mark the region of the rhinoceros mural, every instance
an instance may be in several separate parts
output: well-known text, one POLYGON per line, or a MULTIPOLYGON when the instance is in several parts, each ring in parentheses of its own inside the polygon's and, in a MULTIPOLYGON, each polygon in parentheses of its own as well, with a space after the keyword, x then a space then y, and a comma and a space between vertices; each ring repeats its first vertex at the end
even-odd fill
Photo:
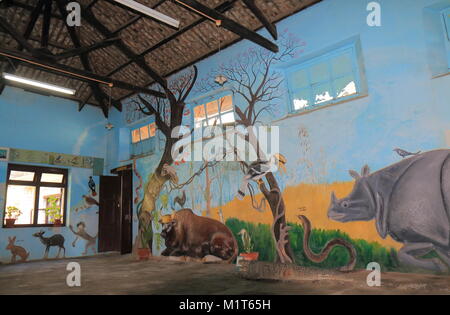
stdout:
POLYGON ((350 171, 350 175, 356 180, 353 190, 349 196, 340 200, 332 193, 330 207, 328 213, 328 218, 341 222, 376 220, 376 227, 379 234, 385 239, 388 234, 395 240, 404 244, 398 254, 399 261, 404 264, 435 271, 445 272, 449 270, 443 263, 450 265, 450 150, 446 149, 427 152, 407 159, 371 174, 368 166, 363 167, 361 175, 354 171, 350 171), (419 258, 434 250, 440 258, 424 259, 419 258))

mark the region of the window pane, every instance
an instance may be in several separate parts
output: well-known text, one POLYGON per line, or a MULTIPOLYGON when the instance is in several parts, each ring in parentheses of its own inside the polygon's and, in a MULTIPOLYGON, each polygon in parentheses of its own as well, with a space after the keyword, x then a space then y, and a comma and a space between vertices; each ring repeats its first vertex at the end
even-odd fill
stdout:
POLYGON ((221 119, 222 124, 232 123, 235 122, 234 112, 227 112, 229 113, 222 114, 221 119))
POLYGON ((139 129, 136 129, 132 131, 132 142, 135 143, 139 142, 140 140, 140 133, 139 129))
POLYGON ((336 97, 339 98, 348 96, 356 94, 357 92, 355 81, 353 77, 353 75, 348 75, 336 80, 335 80, 333 84, 336 92, 336 97))
POLYGON ((209 126, 213 126, 216 125, 216 126, 220 125, 220 121, 219 116, 217 116, 208 120, 208 124, 209 126))
POLYGON ((141 155, 142 153, 142 144, 139 142, 137 143, 132 144, 132 153, 134 156, 141 155))
MULTIPOLYGON (((6 203, 6 209, 9 207, 16 207, 22 212, 15 222, 15 224, 33 224, 34 213, 35 201, 35 187, 31 186, 8 185, 6 203)), ((6 214, 5 217, 6 220, 6 214)))
POLYGON ((62 183, 63 181, 64 176, 65 175, 61 174, 43 173, 41 176, 41 182, 54 183, 62 183))
POLYGON ((232 95, 228 95, 221 98, 221 113, 228 112, 226 111, 231 111, 233 108, 232 99, 232 95))
POLYGON ((205 119, 206 117, 204 105, 200 105, 194 108, 194 118, 195 122, 197 122, 205 119))
POLYGON ((218 101, 216 100, 213 101, 206 104, 206 108, 208 117, 210 117, 218 114, 219 112, 218 105, 218 101))
POLYGON ((150 137, 149 132, 148 126, 147 125, 140 128, 140 133, 141 141, 148 139, 150 137))
POLYGON ((312 66, 310 69, 311 79, 311 84, 313 84, 321 82, 330 80, 330 76, 328 63, 324 62, 312 66))
POLYGON ((335 77, 350 73, 352 72, 352 61, 350 53, 345 53, 345 54, 335 57, 332 61, 332 66, 333 76, 335 77))
POLYGON ((38 224, 52 224, 54 221, 54 219, 63 219, 63 210, 61 206, 64 204, 63 195, 64 197, 64 188, 46 187, 41 187, 39 193, 39 199, 38 224), (47 213, 45 212, 47 208, 47 213))
POLYGON ((315 105, 316 104, 320 104, 329 101, 333 99, 332 95, 333 95, 330 82, 316 86, 313 90, 314 100, 315 105))
POLYGON ((156 134, 156 123, 152 123, 148 125, 150 132, 150 137, 154 137, 156 134))
POLYGON ((292 86, 296 89, 299 88, 303 88, 309 86, 309 82, 307 70, 303 69, 296 72, 291 75, 292 82, 292 86))
POLYGON ((33 181, 34 179, 34 172, 28 172, 11 170, 9 179, 11 180, 24 181, 33 181))
POLYGON ((294 96, 293 101, 293 105, 295 110, 299 110, 304 109, 310 106, 311 105, 310 98, 310 90, 308 89, 295 93, 294 96))

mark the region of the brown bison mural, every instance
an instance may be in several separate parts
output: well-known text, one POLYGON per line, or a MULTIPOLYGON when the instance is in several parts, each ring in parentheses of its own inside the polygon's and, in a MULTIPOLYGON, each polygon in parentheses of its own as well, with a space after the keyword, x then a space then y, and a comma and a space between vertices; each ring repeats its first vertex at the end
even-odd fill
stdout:
POLYGON ((160 221, 163 225, 163 229, 161 235, 165 240, 166 249, 162 253, 163 256, 187 256, 195 258, 203 258, 209 255, 216 256, 227 262, 231 262, 238 256, 238 247, 237 242, 230 229, 220 222, 210 218, 195 215, 191 209, 182 209, 171 215, 163 216, 160 221))

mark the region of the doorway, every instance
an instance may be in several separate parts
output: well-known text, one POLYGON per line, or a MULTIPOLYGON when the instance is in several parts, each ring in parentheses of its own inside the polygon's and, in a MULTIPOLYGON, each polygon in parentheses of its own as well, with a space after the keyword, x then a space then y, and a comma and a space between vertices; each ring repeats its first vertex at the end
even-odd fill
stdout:
POLYGON ((132 213, 133 209, 132 202, 132 171, 131 164, 111 171, 112 174, 117 174, 117 176, 100 176, 100 193, 98 249, 99 252, 105 252, 116 251, 122 254, 127 254, 132 252, 132 213))

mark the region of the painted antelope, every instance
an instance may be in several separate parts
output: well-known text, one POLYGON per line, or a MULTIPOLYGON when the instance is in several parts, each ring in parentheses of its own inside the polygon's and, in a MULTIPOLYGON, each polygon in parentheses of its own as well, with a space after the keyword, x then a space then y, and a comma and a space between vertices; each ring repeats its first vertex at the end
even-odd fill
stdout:
POLYGON ((58 246, 59 248, 56 258, 59 258, 60 253, 62 248, 64 251, 64 256, 62 257, 65 257, 65 249, 64 244, 65 240, 63 236, 60 234, 56 234, 52 236, 47 238, 42 235, 46 232, 42 231, 33 234, 33 236, 39 238, 42 243, 46 246, 44 257, 44 259, 48 259, 48 254, 50 247, 54 246, 58 246))

